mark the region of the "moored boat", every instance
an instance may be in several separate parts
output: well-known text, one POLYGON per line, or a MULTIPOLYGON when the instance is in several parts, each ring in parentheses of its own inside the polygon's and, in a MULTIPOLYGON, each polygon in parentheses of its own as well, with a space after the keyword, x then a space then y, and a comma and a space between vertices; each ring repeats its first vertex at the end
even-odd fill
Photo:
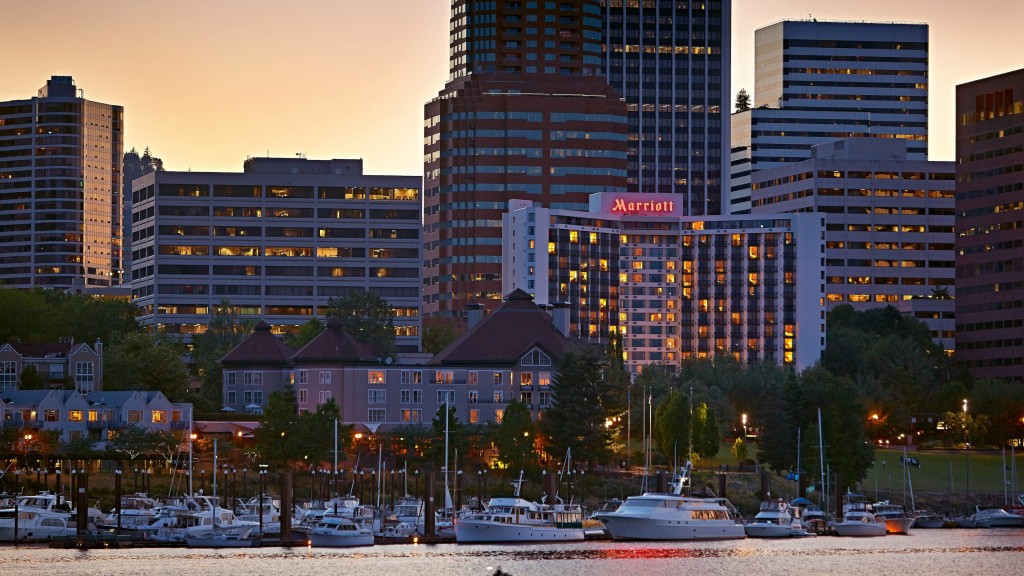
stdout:
POLYGON ((887 532, 885 520, 874 515, 871 505, 867 503, 862 495, 856 494, 845 494, 844 499, 842 521, 836 523, 833 528, 838 536, 870 537, 885 536, 887 532))
POLYGON ((1024 526, 1024 516, 1007 512, 1005 509, 997 507, 986 507, 978 506, 973 516, 974 525, 978 528, 988 528, 1017 527, 1024 526))
POLYGON ((795 536, 812 535, 814 533, 808 533, 803 527, 799 517, 799 510, 793 508, 783 499, 762 502, 758 513, 752 521, 744 525, 744 531, 748 537, 765 538, 782 538, 795 536))
POLYGON ((903 506, 885 501, 876 502, 872 507, 875 518, 880 518, 885 520, 887 533, 898 534, 908 534, 910 530, 915 524, 915 517, 906 513, 903 506))
POLYGON ((598 519, 603 522, 612 538, 616 540, 692 540, 737 539, 745 538, 744 526, 736 522, 727 500, 720 498, 702 498, 681 496, 682 487, 688 484, 690 466, 688 462, 673 483, 672 493, 648 493, 627 498, 617 510, 599 514, 598 519))
POLYGON ((552 505, 544 505, 528 501, 519 496, 521 486, 524 481, 522 471, 519 479, 512 483, 514 487, 514 497, 492 497, 484 510, 454 518, 454 532, 457 543, 493 543, 579 541, 584 540, 583 511, 579 505, 559 503, 552 505))
POLYGON ((307 537, 311 546, 320 547, 344 547, 369 546, 374 544, 374 536, 371 530, 362 523, 357 523, 353 518, 328 514, 319 519, 319 522, 308 531, 307 537))

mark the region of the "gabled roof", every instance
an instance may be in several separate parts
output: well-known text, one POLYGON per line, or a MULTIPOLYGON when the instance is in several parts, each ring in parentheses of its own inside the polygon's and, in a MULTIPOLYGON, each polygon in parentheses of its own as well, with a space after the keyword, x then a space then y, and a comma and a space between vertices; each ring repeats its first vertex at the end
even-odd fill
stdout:
POLYGON ((6 344, 23 356, 32 358, 57 357, 62 358, 67 357, 73 346, 69 343, 29 343, 11 342, 6 344))
POLYGON ((223 364, 237 363, 274 364, 286 365, 293 351, 271 332, 271 327, 261 320, 256 326, 253 333, 247 337, 219 360, 223 364))
POLYGON ((532 297, 520 288, 507 295, 505 303, 435 356, 429 364, 453 365, 480 364, 515 365, 523 355, 534 347, 538 347, 554 360, 559 359, 571 343, 553 323, 551 315, 535 304, 532 297))
POLYGON ((322 332, 291 356, 292 362, 334 362, 357 363, 377 363, 378 354, 374 349, 358 341, 350 334, 342 330, 337 322, 330 320, 322 332))
MULTIPOLYGON (((45 390, 8 390, 0 393, 0 397, 6 404, 23 405, 37 405, 50 395, 54 395, 63 391, 45 390)), ((55 396, 60 400, 60 395, 55 396)))

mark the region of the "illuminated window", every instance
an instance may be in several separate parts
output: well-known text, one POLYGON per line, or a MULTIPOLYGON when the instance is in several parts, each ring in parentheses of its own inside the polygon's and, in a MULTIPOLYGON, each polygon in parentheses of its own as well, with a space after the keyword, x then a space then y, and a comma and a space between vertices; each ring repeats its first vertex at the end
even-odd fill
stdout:
POLYGON ((368 384, 385 384, 385 375, 383 371, 368 371, 368 384))
POLYGON ((69 410, 68 415, 68 422, 79 422, 83 421, 84 416, 84 412, 81 410, 69 410))

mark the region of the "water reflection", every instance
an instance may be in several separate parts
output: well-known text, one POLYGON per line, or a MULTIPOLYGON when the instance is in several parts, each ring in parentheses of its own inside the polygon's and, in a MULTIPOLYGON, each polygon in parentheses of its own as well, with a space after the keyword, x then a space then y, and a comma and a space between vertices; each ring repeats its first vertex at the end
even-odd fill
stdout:
POLYGON ((5 547, 0 574, 59 574, 63 576, 213 576, 254 573, 258 576, 336 576, 343 574, 402 576, 490 576, 498 569, 512 576, 610 575, 647 576, 690 574, 787 574, 797 572, 845 574, 862 574, 884 565, 886 573, 937 574, 1018 573, 1024 547, 1024 530, 919 530, 910 536, 863 539, 828 537, 780 541, 747 539, 717 542, 634 543, 596 542, 550 545, 459 546, 455 545, 396 545, 357 549, 269 548, 239 550, 135 549, 81 551, 49 549, 41 546, 5 547))

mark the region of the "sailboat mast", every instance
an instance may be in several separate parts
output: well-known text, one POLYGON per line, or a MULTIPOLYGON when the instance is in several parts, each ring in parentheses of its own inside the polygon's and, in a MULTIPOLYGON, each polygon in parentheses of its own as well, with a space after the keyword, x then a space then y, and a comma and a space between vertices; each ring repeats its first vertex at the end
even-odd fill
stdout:
POLYGON ((333 488, 334 496, 338 497, 337 488, 338 460, 338 419, 334 418, 334 450, 333 473, 334 482, 333 483, 333 488))
MULTIPOLYGON (((820 406, 818 409, 818 421, 819 443, 819 451, 821 475, 821 484, 823 490, 825 486, 825 477, 824 452, 822 422, 821 411, 820 406)), ((827 493, 826 495, 826 511, 827 509, 827 493)))
POLYGON ((445 399, 445 443, 444 466, 444 482, 446 493, 449 489, 448 478, 448 471, 449 463, 448 465, 449 442, 449 405, 448 396, 446 392, 445 399))
POLYGON ((213 514, 211 519, 211 523, 214 527, 216 526, 218 501, 217 494, 217 438, 214 438, 213 469, 213 481, 212 485, 213 495, 213 514))
POLYGON ((193 493, 192 477, 193 473, 193 409, 191 406, 189 409, 189 420, 188 443, 189 454, 188 473, 188 494, 190 497, 193 493))

